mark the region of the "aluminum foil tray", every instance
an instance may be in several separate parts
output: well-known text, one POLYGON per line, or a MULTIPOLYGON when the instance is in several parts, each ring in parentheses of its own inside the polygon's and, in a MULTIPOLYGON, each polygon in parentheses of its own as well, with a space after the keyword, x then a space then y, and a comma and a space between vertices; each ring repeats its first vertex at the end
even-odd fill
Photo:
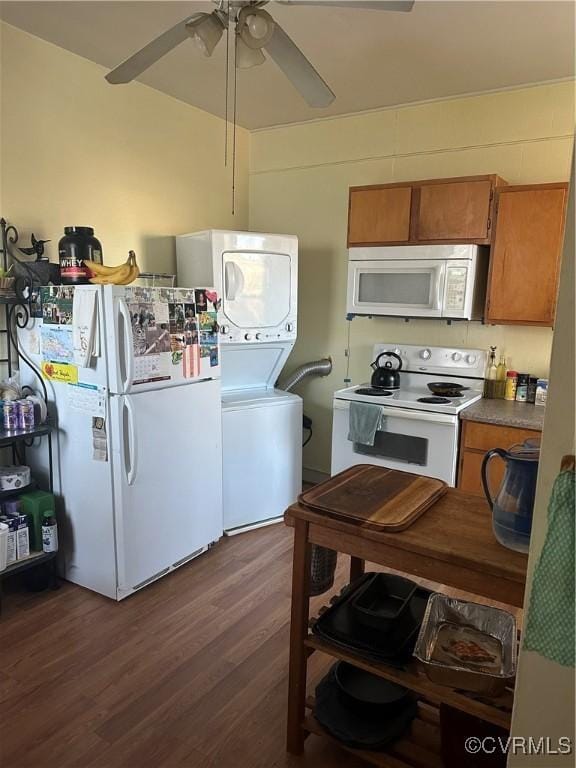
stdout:
POLYGON ((430 598, 415 647, 414 655, 422 664, 427 675, 433 682, 490 696, 499 696, 515 676, 517 652, 517 633, 515 617, 506 611, 484 605, 462 601, 439 594, 433 594, 430 598), (457 662, 451 663, 439 662, 432 659, 440 628, 447 623, 474 628, 495 638, 500 642, 502 649, 502 663, 499 672, 492 673, 476 670, 466 666, 459 666, 457 662))

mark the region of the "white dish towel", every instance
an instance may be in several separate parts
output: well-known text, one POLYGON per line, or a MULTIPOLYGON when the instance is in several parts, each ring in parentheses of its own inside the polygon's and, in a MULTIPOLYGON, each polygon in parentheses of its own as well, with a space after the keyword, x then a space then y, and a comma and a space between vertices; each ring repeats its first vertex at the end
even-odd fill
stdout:
POLYGON ((73 301, 73 347, 74 361, 77 366, 84 368, 89 368, 92 358, 100 355, 99 343, 97 290, 75 290, 73 301))

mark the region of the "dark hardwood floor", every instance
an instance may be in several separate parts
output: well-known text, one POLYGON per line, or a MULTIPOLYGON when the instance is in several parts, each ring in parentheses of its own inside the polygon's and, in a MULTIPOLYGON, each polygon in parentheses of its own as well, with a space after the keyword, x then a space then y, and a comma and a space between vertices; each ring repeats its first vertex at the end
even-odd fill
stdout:
MULTIPOLYGON (((31 593, 7 590, 0 625, 0 765, 4 768, 114 768, 119 767, 262 768, 366 766, 318 737, 309 737, 303 758, 290 757, 284 752, 292 532, 280 524, 222 541, 208 553, 119 604, 65 582, 57 592, 31 593)), ((310 659, 315 678, 319 678, 330 663, 327 658, 310 659)), ((339 569, 343 579, 348 559, 341 557, 339 569)))
MULTIPOLYGON (((319 737, 309 736, 303 757, 291 757, 285 753, 285 735, 291 571, 292 531, 281 524, 222 540, 214 549, 119 604, 66 582, 57 592, 30 593, 18 590, 5 596, 0 626, 0 768, 179 768, 363 768, 367 766, 319 737)), ((309 660, 311 689, 333 662, 316 653, 309 660)), ((350 559, 340 555, 336 588, 345 583, 350 559)), ((313 599, 311 615, 329 599, 326 595, 313 599)))

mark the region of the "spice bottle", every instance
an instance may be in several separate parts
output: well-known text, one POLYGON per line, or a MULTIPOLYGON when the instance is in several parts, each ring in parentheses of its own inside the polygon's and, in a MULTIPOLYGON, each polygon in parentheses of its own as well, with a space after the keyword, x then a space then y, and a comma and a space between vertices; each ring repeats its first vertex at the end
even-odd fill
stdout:
POLYGON ((506 377, 505 399, 509 401, 514 401, 516 397, 517 380, 518 374, 516 371, 508 371, 506 377))
POLYGON ((42 523, 42 539, 43 551, 47 553, 56 552, 58 551, 58 539, 57 522, 53 512, 47 509, 44 513, 42 523))
POLYGON ((529 376, 529 374, 519 373, 517 379, 516 397, 515 398, 517 402, 527 402, 527 395, 529 376))

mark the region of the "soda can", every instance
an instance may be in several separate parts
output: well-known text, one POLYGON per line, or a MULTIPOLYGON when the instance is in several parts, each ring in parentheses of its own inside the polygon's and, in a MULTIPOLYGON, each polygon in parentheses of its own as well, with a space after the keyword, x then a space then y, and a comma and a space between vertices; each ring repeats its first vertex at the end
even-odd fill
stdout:
POLYGON ((32 402, 25 399, 17 401, 18 429, 25 431, 32 431, 34 428, 34 406, 32 402))
POLYGON ((18 423, 19 419, 18 414, 18 407, 14 401, 4 401, 3 416, 3 421, 4 431, 11 432, 18 430, 18 423))

